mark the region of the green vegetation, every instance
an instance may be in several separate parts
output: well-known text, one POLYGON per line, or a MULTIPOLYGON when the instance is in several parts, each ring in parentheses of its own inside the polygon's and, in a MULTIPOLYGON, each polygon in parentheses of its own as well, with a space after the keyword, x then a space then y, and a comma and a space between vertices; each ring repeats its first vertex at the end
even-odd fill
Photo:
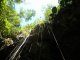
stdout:
POLYGON ((0 31, 4 38, 5 37, 6 37, 14 34, 12 29, 15 28, 19 27, 20 25, 20 21, 19 17, 14 9, 10 8, 11 7, 7 5, 8 0, 7 2, 7 0, 2 0, 0 3, 0 31))
POLYGON ((27 10, 27 11, 22 8, 21 10, 20 8, 20 13, 19 14, 20 18, 25 18, 27 20, 25 21, 31 20, 32 17, 35 16, 36 12, 33 10, 27 10))
MULTIPOLYGON (((25 18, 26 21, 31 20, 34 15, 35 17, 36 12, 33 10, 29 10, 25 11, 24 9, 20 9, 20 13, 17 13, 14 8, 15 8, 15 3, 20 3, 23 1, 19 0, 12 0, 6 1, 8 0, 4 0, 0 1, 0 35, 4 38, 9 38, 7 37, 14 38, 20 33, 20 31, 24 33, 25 35, 29 35, 31 30, 33 30, 36 26, 36 25, 40 24, 44 24, 46 21, 46 19, 40 20, 42 19, 35 19, 38 21, 35 21, 35 23, 30 24, 24 27, 22 27, 20 26, 20 22, 21 18, 25 18)), ((47 7, 45 14, 46 17, 44 18, 48 17, 51 12, 47 7), (46 14, 46 12, 47 12, 47 13, 46 14)), ((50 7, 49 6, 49 8, 50 8, 50 7)))
POLYGON ((44 17, 45 15, 45 20, 48 21, 50 17, 48 16, 53 12, 51 11, 53 6, 47 6, 47 8, 45 8, 44 17))
POLYGON ((5 0, 1 0, 3 1, 0 1, 0 32, 3 38, 4 37, 14 37, 12 36, 16 37, 17 33, 18 35, 20 31, 25 32, 26 32, 26 35, 30 34, 30 31, 35 28, 33 27, 36 27, 36 25, 40 24, 38 25, 43 24, 48 22, 50 17, 48 16, 52 13, 51 8, 52 10, 52 6, 48 6, 47 8, 45 8, 44 16, 45 14, 45 19, 36 19, 35 23, 30 24, 24 27, 22 27, 20 26, 20 22, 21 18, 25 18, 26 21, 31 20, 34 15, 35 17, 36 12, 33 10, 27 10, 27 11, 23 9, 20 9, 20 13, 17 13, 15 10, 15 3, 19 3, 18 4, 22 2, 22 0, 7 0, 9 1, 5 0))
MULTIPOLYGON (((26 20, 27 21, 31 19, 31 17, 35 15, 35 11, 33 10, 27 10, 26 14, 24 10, 21 10, 19 14, 15 11, 14 7, 11 6, 14 6, 15 3, 19 3, 22 1, 20 0, 12 0, 6 1, 8 0, 3 0, 1 1, 0 2, 0 32, 3 38, 4 37, 8 37, 15 36, 15 38, 18 33, 19 35, 19 31, 24 30, 24 28, 21 28, 20 25, 20 20, 21 18, 25 18, 26 20)), ((30 29, 32 26, 32 24, 30 28, 29 27, 29 26, 26 28, 27 30, 30 29), (27 29, 27 28, 28 28, 28 29, 27 29)))

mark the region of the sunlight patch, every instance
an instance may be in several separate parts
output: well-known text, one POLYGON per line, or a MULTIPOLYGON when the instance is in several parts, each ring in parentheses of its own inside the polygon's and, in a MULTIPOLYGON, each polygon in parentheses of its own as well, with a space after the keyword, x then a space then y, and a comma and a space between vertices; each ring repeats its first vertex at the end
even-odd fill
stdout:
POLYGON ((23 0, 23 2, 19 4, 15 4, 15 8, 18 13, 20 12, 20 9, 24 9, 26 13, 27 10, 34 10, 36 12, 35 16, 31 17, 33 18, 31 19, 30 20, 26 22, 25 20, 27 19, 24 18, 22 19, 20 25, 21 23, 22 28, 23 27, 29 24, 34 23, 35 23, 36 18, 38 18, 40 21, 40 19, 43 20, 44 20, 45 16, 44 15, 45 8, 49 5, 54 6, 58 6, 59 5, 58 0, 23 0))

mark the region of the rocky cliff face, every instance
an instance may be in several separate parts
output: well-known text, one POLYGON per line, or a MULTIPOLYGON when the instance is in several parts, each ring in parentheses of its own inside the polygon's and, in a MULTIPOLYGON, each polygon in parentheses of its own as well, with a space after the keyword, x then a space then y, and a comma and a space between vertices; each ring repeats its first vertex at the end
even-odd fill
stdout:
POLYGON ((80 16, 79 18, 80 14, 80 6, 79 2, 80 2, 79 0, 72 0, 72 4, 70 4, 63 8, 61 8, 58 14, 59 15, 55 15, 57 16, 55 17, 53 22, 55 23, 53 25, 52 23, 54 33, 58 41, 61 48, 61 50, 62 50, 64 55, 67 60, 75 60, 78 59, 76 60, 80 59, 79 57, 80 55, 79 56, 80 50, 79 52, 80 49, 79 44, 80 46, 79 42, 80 44, 80 28, 79 30, 80 26, 80 16))
MULTIPOLYGON (((44 25, 40 26, 38 26, 35 28, 35 30, 36 28, 38 32, 38 33, 33 36, 29 37, 29 43, 27 44, 26 45, 23 50, 21 54, 21 58, 19 59, 28 60, 63 60, 61 54, 55 41, 52 33, 50 29, 48 28, 50 27, 49 24, 45 24, 45 27, 44 25), (38 29, 37 29, 37 28, 40 28, 38 29)), ((34 32, 35 34, 36 32, 36 30, 34 32)))
MULTIPOLYGON (((43 31, 39 33, 39 37, 38 35, 34 35, 33 37, 30 37, 30 40, 34 42, 31 42, 31 45, 28 46, 32 47, 28 49, 30 49, 30 54, 29 52, 26 56, 25 52, 27 52, 26 53, 29 51, 24 51, 24 53, 21 54, 22 57, 20 58, 22 59, 24 58, 25 60, 28 55, 29 57, 33 59, 30 60, 64 60, 60 58, 62 57, 61 56, 59 50, 60 49, 58 49, 56 44, 52 33, 50 29, 49 30, 50 26, 58 42, 62 52, 66 60, 77 60, 75 59, 79 60, 80 58, 79 59, 80 54, 79 56, 80 50, 80 46, 79 48, 80 42, 80 28, 79 30, 80 26, 80 16, 79 18, 80 14, 80 7, 79 0, 67 0, 69 1, 67 2, 72 1, 72 4, 67 4, 66 2, 66 5, 62 7, 56 16, 54 16, 54 12, 51 17, 54 17, 51 19, 52 23, 53 24, 45 24, 45 27, 44 24, 42 27, 44 27, 44 28, 40 28, 41 30, 38 29, 38 33, 39 31, 43 31)), ((39 28, 39 27, 40 26, 36 27, 37 28, 39 28)), ((24 48, 25 49, 28 47, 24 48)))

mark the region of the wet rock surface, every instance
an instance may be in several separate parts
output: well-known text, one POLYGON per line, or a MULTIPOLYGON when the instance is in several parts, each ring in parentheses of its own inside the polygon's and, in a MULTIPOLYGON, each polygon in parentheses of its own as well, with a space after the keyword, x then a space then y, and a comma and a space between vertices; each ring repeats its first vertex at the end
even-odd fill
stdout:
MULTIPOLYGON (((53 36, 51 32, 50 31, 48 32, 48 30, 47 27, 48 29, 47 25, 46 25, 43 30, 43 31, 29 38, 29 42, 30 41, 24 48, 21 54, 21 58, 19 59, 23 60, 21 59, 25 60, 23 59, 30 60, 63 60, 60 52, 55 41, 53 36), (50 35, 49 33, 50 32, 50 35), (39 35, 39 36, 38 37, 38 35, 39 35)), ((40 29, 41 29, 41 28, 40 27, 40 29)))

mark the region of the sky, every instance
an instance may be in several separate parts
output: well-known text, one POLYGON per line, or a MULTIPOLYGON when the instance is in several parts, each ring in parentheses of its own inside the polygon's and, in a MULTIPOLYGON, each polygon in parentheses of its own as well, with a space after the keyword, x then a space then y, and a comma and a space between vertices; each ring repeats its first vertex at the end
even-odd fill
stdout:
POLYGON ((16 10, 19 14, 20 9, 26 9, 24 10, 31 9, 32 9, 36 11, 36 15, 32 18, 33 19, 26 22, 24 18, 21 19, 21 26, 25 26, 26 25, 34 22, 36 18, 42 18, 43 20, 44 16, 44 13, 43 15, 44 11, 44 8, 48 6, 48 5, 57 6, 58 6, 58 0, 23 0, 23 2, 19 4, 16 4, 15 7, 16 10))

